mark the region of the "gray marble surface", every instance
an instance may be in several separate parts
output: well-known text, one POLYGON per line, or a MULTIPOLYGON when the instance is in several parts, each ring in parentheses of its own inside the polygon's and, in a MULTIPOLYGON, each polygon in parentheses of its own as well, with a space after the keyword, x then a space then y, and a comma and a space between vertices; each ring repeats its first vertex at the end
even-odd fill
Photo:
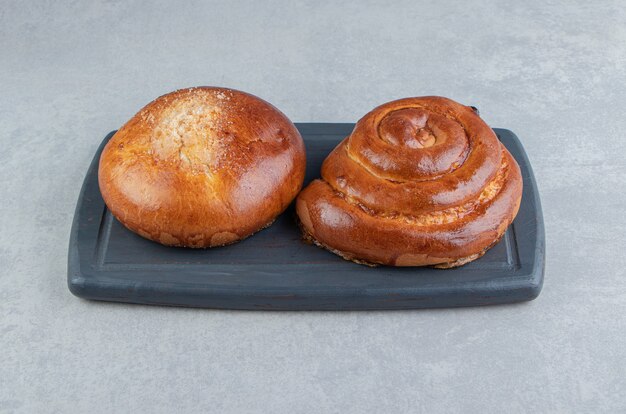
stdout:
POLYGON ((394 5, 369 1, 338 6, 338 2, 228 2, 2 1, 0 14, 0 412, 34 413, 109 412, 285 412, 289 413, 432 412, 460 413, 507 412, 626 412, 626 214, 626 13, 623 1, 539 1, 431 2, 397 1, 394 5), (406 96, 438 94, 480 107, 483 118, 493 126, 511 128, 520 136, 532 161, 543 201, 547 238, 547 263, 544 290, 537 300, 524 304, 497 307, 419 311, 271 313, 180 309, 86 302, 71 295, 66 286, 67 243, 76 200, 87 167, 101 139, 156 96, 181 87, 209 84, 244 89, 273 103, 295 121, 352 122, 379 103, 406 96))

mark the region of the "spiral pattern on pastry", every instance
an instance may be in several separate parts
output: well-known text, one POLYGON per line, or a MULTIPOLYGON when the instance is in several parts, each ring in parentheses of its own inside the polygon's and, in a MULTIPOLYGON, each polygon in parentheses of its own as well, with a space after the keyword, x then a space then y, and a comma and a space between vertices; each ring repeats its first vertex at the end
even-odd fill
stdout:
POLYGON ((473 108, 442 97, 422 97, 397 100, 377 107, 358 121, 352 133, 331 152, 323 164, 320 179, 314 181, 299 195, 296 208, 305 237, 347 259, 368 264, 380 264, 396 266, 420 266, 455 267, 476 259, 498 242, 517 213, 522 195, 522 180, 518 165, 487 124, 481 119, 473 108))

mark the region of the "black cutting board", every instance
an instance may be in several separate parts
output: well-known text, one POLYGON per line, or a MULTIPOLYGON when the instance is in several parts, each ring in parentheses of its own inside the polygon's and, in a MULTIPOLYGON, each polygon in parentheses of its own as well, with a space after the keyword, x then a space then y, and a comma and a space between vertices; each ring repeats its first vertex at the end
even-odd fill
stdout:
MULTIPOLYGON (((543 220, 537 187, 528 159, 518 138, 509 130, 495 129, 496 134, 520 165, 524 182, 523 197, 518 215, 500 242, 478 260, 457 269, 369 267, 346 261, 322 249, 302 243, 292 207, 281 215, 272 226, 243 241, 230 246, 203 250, 166 247, 142 238, 123 227, 110 213, 102 200, 97 181, 98 162, 102 149, 113 133, 107 135, 94 157, 83 184, 76 210, 69 243, 68 283, 70 291, 80 297, 88 299, 145 304, 252 310, 337 310, 404 309, 467 306, 498 304, 532 300, 539 294, 543 281, 545 246, 543 220)), ((336 144, 351 132, 353 124, 302 123, 297 125, 305 141, 307 152, 307 172, 305 184, 319 176, 321 163, 336 144)))

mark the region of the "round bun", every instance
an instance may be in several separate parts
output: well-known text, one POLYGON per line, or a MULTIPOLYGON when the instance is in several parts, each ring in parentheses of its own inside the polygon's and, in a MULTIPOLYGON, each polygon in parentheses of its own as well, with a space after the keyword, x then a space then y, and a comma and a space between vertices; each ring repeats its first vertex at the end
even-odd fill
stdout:
POLYGON ((143 108, 114 135, 102 151, 99 167, 99 184, 104 201, 114 216, 129 229, 146 238, 171 246, 202 247, 220 246, 236 242, 269 225, 290 203, 301 188, 305 170, 305 148, 300 134, 287 117, 270 104, 250 94, 225 88, 199 87, 179 90, 158 98, 143 108))
POLYGON ((298 197, 296 207, 305 238, 349 260, 370 265, 456 267, 476 259, 498 242, 517 213, 522 195, 522 181, 518 165, 490 128, 472 108, 440 96, 402 99, 381 105, 360 119, 352 133, 335 148, 323 163, 320 179, 313 181, 298 197))

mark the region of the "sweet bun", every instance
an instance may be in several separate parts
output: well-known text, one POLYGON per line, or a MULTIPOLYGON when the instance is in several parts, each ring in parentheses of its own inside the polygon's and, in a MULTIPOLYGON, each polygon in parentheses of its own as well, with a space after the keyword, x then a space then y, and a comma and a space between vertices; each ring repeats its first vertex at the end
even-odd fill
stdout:
POLYGON ((522 182, 519 167, 511 155, 498 140, 491 128, 479 117, 474 108, 440 97, 404 98, 381 105, 360 119, 352 133, 335 148, 323 163, 320 179, 315 180, 299 194, 296 209, 305 238, 349 260, 370 265, 456 267, 477 259, 498 242, 517 213, 522 195, 522 182))
POLYGON ((270 104, 255 96, 236 90, 212 87, 199 87, 179 90, 158 98, 143 108, 118 131, 106 145, 101 155, 98 174, 100 190, 107 207, 124 226, 144 237, 166 245, 193 247, 208 247, 225 245, 238 241, 267 226, 289 205, 302 186, 305 169, 305 148, 299 132, 286 116, 270 104))

